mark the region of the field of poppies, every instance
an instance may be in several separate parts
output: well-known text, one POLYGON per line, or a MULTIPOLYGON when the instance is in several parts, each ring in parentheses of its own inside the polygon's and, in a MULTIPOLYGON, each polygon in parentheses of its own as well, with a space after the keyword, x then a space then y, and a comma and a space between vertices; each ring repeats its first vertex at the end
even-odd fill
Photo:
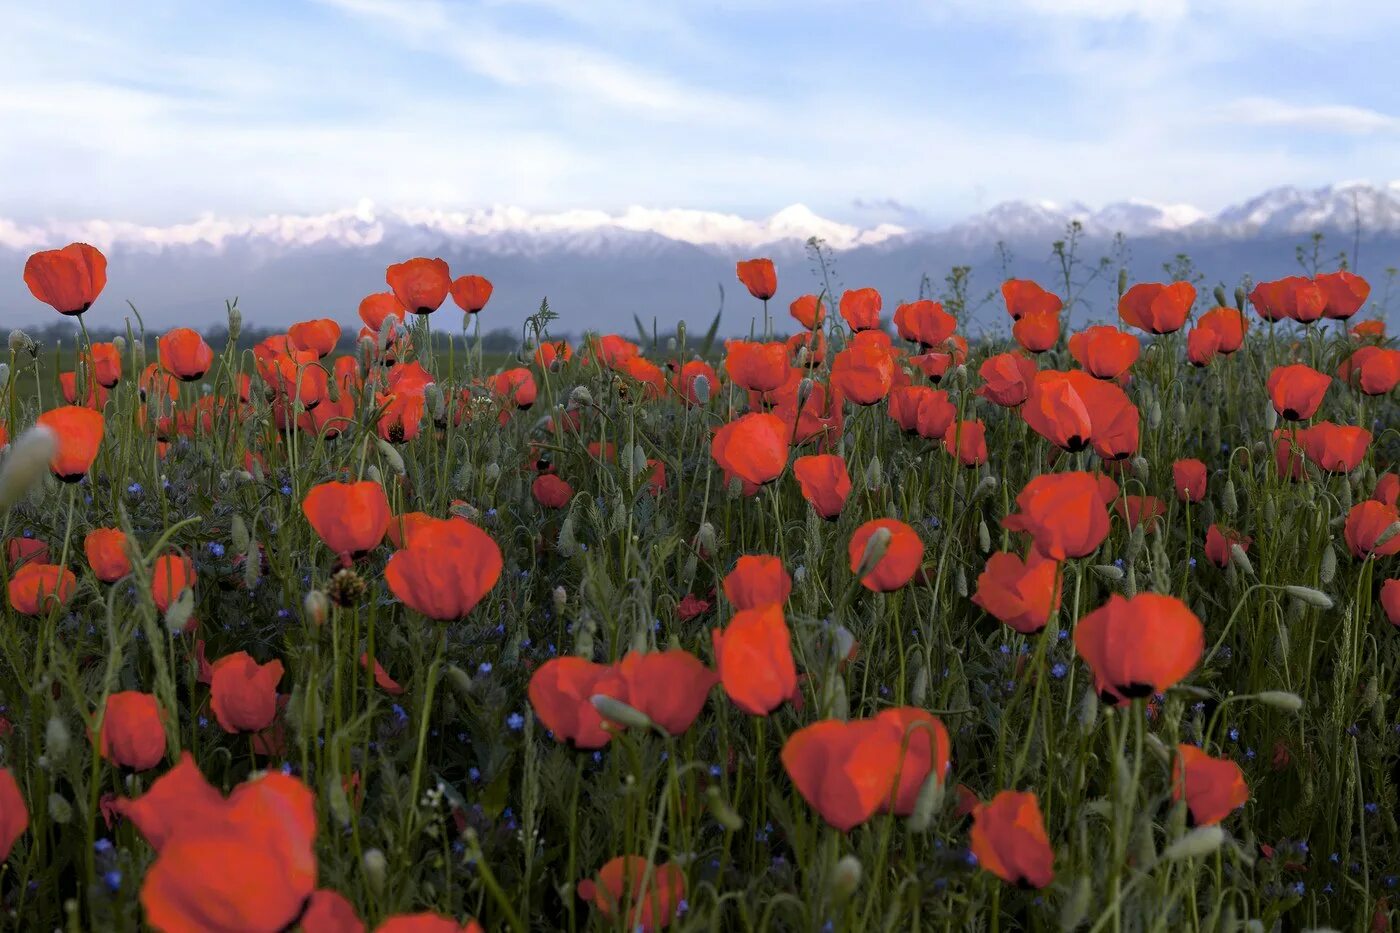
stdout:
POLYGON ((1400 668, 1400 485, 1395 396, 1400 364, 1366 280, 1344 269, 1234 286, 1119 280, 1109 321, 1070 333, 1064 297, 1024 279, 1000 286, 1012 339, 969 339, 961 300, 885 301, 874 288, 782 295, 768 259, 739 262, 752 338, 723 341, 710 332, 565 338, 547 305, 502 322, 522 334, 516 360, 489 363, 472 334, 492 308, 490 281, 420 257, 388 267, 385 290, 363 300, 357 339, 330 318, 300 321, 242 353, 235 307, 224 348, 185 327, 148 335, 109 293, 102 252, 78 243, 31 256, 24 277, 34 297, 75 322, 70 371, 16 330, 0 382, 0 571, 7 594, 0 646, 0 925, 18 929, 210 931, 705 930, 1387 930, 1400 911, 1400 730, 1393 700, 1400 668))

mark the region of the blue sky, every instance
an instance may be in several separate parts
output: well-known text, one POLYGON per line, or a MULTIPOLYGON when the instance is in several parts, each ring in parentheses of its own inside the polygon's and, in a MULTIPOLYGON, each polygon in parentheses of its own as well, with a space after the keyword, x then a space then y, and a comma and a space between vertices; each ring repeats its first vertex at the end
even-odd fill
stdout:
POLYGON ((1400 83, 1393 79, 1400 4, 1390 0, 1327 3, 1310 0, 711 0, 691 3, 608 0, 381 0, 27 3, 8 0, 0 33, 0 216, 27 221, 100 218, 169 224, 208 212, 232 216, 333 210, 370 198, 383 207, 521 206, 530 209, 684 207, 762 216, 794 202, 852 223, 940 224, 1014 197, 1103 202, 1135 197, 1214 210, 1270 186, 1400 178, 1400 83))

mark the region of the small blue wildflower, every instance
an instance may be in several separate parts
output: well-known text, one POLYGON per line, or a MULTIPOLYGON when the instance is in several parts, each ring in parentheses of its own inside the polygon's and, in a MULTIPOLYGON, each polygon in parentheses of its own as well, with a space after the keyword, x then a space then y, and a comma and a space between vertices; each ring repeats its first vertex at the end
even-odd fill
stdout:
POLYGON ((524 723, 524 717, 518 713, 511 713, 506 720, 508 727, 513 731, 520 731, 524 723))
POLYGON ((1052 676, 1056 679, 1061 679, 1067 675, 1067 665, 1062 662, 1057 662, 1052 666, 1051 671, 1052 676))
POLYGON ((292 494, 292 488, 288 485, 283 484, 280 488, 281 495, 288 496, 292 494))
POLYGON ((479 782, 481 778, 481 774, 478 768, 474 767, 470 767, 468 773, 469 779, 474 783, 479 782))
POLYGON ((139 482, 133 482, 127 488, 128 495, 139 496, 143 494, 143 488, 139 482))
POLYGON ((208 546, 209 552, 216 558, 221 558, 225 556, 225 548, 220 542, 210 542, 208 546))
POLYGON ((103 876, 103 880, 110 891, 115 892, 120 889, 122 881, 122 875, 120 871, 116 870, 107 871, 103 876))
POLYGON ((110 839, 103 838, 95 841, 94 846, 95 852, 102 853, 109 851, 113 848, 113 844, 110 839))
POLYGON ((1238 728, 1232 726, 1227 733, 1228 736, 1231 741, 1238 742, 1240 734, 1238 728))
POLYGON ((479 674, 489 674, 493 668, 492 662, 481 662, 478 667, 479 674))

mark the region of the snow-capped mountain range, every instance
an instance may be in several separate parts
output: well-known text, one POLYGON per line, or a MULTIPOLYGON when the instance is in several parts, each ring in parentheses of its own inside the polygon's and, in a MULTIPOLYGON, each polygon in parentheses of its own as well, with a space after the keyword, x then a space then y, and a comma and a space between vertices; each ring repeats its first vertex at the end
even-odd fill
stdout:
POLYGON ((289 314, 331 313, 350 323, 360 295, 383 288, 382 266, 414 254, 441 255, 457 270, 483 273, 497 283, 496 305, 536 306, 540 297, 589 310, 571 328, 621 326, 634 314, 664 320, 714 311, 718 283, 733 292, 733 260, 767 254, 780 261, 780 283, 799 282, 787 298, 812 289, 803 255, 805 241, 816 236, 827 244, 845 281, 888 289, 890 301, 914 291, 924 273, 937 283, 952 264, 1001 275, 996 243, 1013 248, 1017 274, 1046 277, 1049 246, 1073 220, 1082 224, 1085 250, 1105 244, 1118 232, 1128 239, 1134 272, 1154 277, 1163 261, 1185 251, 1211 280, 1232 283, 1246 273, 1257 278, 1292 270, 1294 244, 1321 230, 1338 249, 1360 248, 1361 271, 1370 258, 1376 271, 1400 259, 1400 180, 1386 184, 1348 183, 1313 189, 1278 187, 1212 215, 1189 205, 1126 201, 1095 209, 1080 203, 1010 201, 940 230, 886 224, 864 227, 822 217, 799 203, 760 220, 701 210, 631 207, 619 213, 589 210, 540 213, 504 206, 458 211, 431 209, 389 210, 365 201, 350 209, 315 215, 274 215, 242 220, 205 216, 187 223, 159 227, 112 221, 29 223, 0 219, 0 320, 18 322, 44 314, 24 290, 18 271, 29 252, 73 241, 90 242, 110 254, 110 290, 134 301, 157 326, 194 315, 215 317, 224 297, 242 296, 248 320, 271 324, 289 314))

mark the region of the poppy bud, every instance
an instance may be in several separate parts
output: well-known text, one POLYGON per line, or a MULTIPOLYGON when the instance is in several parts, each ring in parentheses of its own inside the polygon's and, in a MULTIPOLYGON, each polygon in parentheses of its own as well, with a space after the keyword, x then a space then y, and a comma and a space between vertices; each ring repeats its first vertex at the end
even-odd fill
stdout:
POLYGON ((1224 831, 1219 825, 1213 824, 1193 829, 1178 839, 1164 850, 1161 857, 1163 861, 1172 861, 1209 855, 1219 849, 1224 840, 1224 831))
POLYGON ((1120 299, 1127 289, 1128 277, 1128 272, 1126 267, 1120 268, 1117 279, 1117 293, 1120 299))
POLYGON ((1247 298, 1247 292, 1244 286, 1237 286, 1234 293, 1235 305, 1236 309, 1242 313, 1244 311, 1247 298))
POLYGON ((57 764, 62 762, 66 759, 71 748, 71 734, 65 722, 59 717, 55 715, 48 720, 45 733, 45 754, 52 763, 57 764))
POLYGON ((0 509, 4 508, 25 495, 36 482, 42 478, 58 447, 57 435, 53 429, 43 424, 38 424, 23 433, 14 441, 0 466, 0 509))
POLYGON ((1063 931, 1071 931, 1079 927, 1086 916, 1091 903, 1092 891, 1090 880, 1087 876, 1082 876, 1077 879, 1071 892, 1062 905, 1059 916, 1059 929, 1063 931))
POLYGON ((1333 609, 1334 602, 1327 594, 1313 588, 1295 585, 1285 585, 1284 589, 1288 594, 1312 607, 1324 610, 1333 609))
POLYGON ((71 822, 73 813, 71 804, 62 794, 55 792, 48 797, 49 816, 52 821, 61 825, 71 822))
POLYGON ((318 590, 310 590, 304 598, 303 607, 307 620, 319 627, 325 623, 329 608, 329 600, 325 592, 318 590))
POLYGON ((921 787, 908 823, 909 828, 916 833, 925 832, 930 825, 934 815, 941 811, 945 797, 946 783, 942 776, 931 770, 921 787))
POLYGON ((856 576, 862 578, 870 574, 883 557, 889 546, 892 539, 892 531, 886 527, 880 527, 875 529, 866 542, 859 562, 855 572, 856 576))
POLYGON ((1250 560, 1243 547, 1237 542, 1230 543, 1230 557, 1233 564, 1241 571, 1250 576, 1254 576, 1254 569, 1250 560))
POLYGON ((703 374, 695 376, 692 382, 692 391, 698 405, 704 405, 708 402, 710 395, 710 383, 708 377, 703 374))
POLYGON ((844 902, 856 891, 862 878, 862 865, 856 856, 848 854, 839 860, 834 869, 831 884, 833 899, 838 903, 844 902))
POLYGON ((562 616, 567 606, 568 595, 566 589, 562 586, 556 586, 552 593, 552 604, 554 612, 556 616, 562 616))
POLYGON ((717 785, 710 785, 706 790, 706 801, 712 816, 728 832, 736 832, 742 828, 743 824, 742 818, 723 798, 717 785))
POLYGON ((1265 691, 1255 695, 1255 699, 1266 705, 1289 712, 1297 712, 1303 708, 1303 700, 1296 694, 1284 691, 1265 691))
POLYGON ((365 851, 363 857, 363 866, 367 880, 372 891, 378 896, 382 895, 387 875, 387 860, 383 852, 377 848, 372 848, 365 851))
POLYGON ((164 614, 164 621, 168 630, 173 633, 183 632, 193 615, 194 603, 194 594, 192 588, 186 588, 179 593, 174 601, 170 603, 164 614))

